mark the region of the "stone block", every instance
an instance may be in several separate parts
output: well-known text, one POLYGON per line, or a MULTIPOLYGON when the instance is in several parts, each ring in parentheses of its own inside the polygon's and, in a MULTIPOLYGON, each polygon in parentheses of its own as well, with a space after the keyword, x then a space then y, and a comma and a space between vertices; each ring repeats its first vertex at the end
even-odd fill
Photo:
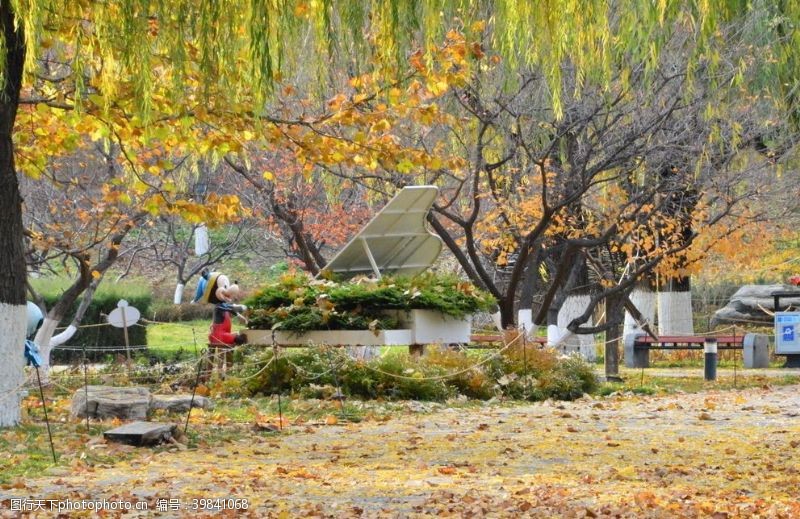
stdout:
POLYGON ((150 407, 151 410, 165 410, 168 412, 177 412, 184 413, 188 412, 190 404, 192 402, 192 407, 206 409, 214 408, 211 400, 203 396, 195 395, 193 403, 191 395, 182 395, 153 395, 150 407))
POLYGON ((171 424, 144 422, 139 421, 123 425, 105 432, 104 436, 107 440, 122 443, 139 446, 157 444, 169 441, 173 436, 176 430, 176 426, 171 424))
POLYGON ((104 419, 117 418, 124 420, 144 420, 147 416, 151 401, 151 396, 148 389, 141 387, 125 387, 89 386, 85 389, 80 387, 73 395, 71 406, 71 413, 74 418, 86 418, 87 409, 90 418, 104 419), (88 407, 87 404, 87 391, 88 393, 88 407))
POLYGON ((769 367, 769 340, 767 336, 768 335, 749 333, 745 335, 743 342, 743 359, 745 368, 765 368, 769 367))

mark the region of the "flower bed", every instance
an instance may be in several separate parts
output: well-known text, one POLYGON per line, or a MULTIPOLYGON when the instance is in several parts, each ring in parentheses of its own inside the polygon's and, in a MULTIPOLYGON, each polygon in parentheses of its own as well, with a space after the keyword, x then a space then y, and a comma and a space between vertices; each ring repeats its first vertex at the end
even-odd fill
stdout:
POLYGON ((429 310, 440 313, 443 318, 463 319, 476 312, 492 310, 496 303, 491 295, 452 275, 439 275, 425 273, 411 278, 387 277, 377 280, 362 277, 345 282, 310 278, 303 274, 284 275, 277 283, 267 285, 244 303, 248 306, 249 328, 259 330, 278 330, 296 332, 308 332, 318 330, 369 330, 376 333, 381 330, 396 330, 406 325, 402 313, 414 310, 429 310))

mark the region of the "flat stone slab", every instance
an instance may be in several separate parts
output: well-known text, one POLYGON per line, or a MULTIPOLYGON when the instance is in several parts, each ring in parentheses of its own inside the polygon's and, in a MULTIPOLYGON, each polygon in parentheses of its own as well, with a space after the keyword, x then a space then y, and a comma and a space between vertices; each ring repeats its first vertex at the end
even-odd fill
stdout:
POLYGON ((211 400, 203 396, 195 395, 193 402, 191 395, 153 395, 150 407, 151 410, 165 410, 168 412, 188 412, 190 405, 195 408, 210 409, 214 407, 211 400))
POLYGON ((81 388, 75 391, 72 398, 71 413, 73 418, 85 418, 87 413, 87 389, 88 391, 88 413, 90 418, 102 419, 117 418, 128 421, 135 420, 145 420, 151 411, 164 409, 168 412, 188 412, 190 404, 194 407, 209 409, 213 408, 212 400, 196 394, 193 404, 191 395, 152 395, 147 388, 137 387, 88 386, 88 389, 81 388))
POLYGON ((167 442, 171 439, 176 429, 176 425, 168 424, 137 421, 123 425, 114 429, 104 432, 104 437, 109 441, 123 443, 136 446, 151 445, 167 442))
POLYGON ((76 418, 85 418, 88 410, 89 417, 98 419, 117 418, 125 420, 145 420, 150 407, 151 397, 149 390, 142 387, 125 387, 89 386, 76 390, 73 396, 71 406, 71 415, 76 418), (88 394, 88 406, 87 403, 87 392, 88 394))

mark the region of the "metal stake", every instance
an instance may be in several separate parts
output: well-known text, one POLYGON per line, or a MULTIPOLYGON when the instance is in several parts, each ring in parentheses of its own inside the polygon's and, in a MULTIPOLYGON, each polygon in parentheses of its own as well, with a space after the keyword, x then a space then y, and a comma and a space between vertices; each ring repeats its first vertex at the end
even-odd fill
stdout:
POLYGON ((85 405, 86 422, 87 434, 90 434, 89 415, 89 407, 88 384, 87 364, 86 351, 86 347, 85 342, 82 347, 83 355, 84 386, 85 392, 85 405))
POLYGON ((35 366, 37 376, 37 380, 40 392, 46 424, 51 451, 54 463, 57 463, 56 455, 53 442, 47 411, 45 398, 43 393, 43 389, 40 377, 39 367, 35 366))
MULTIPOLYGON (((734 388, 738 387, 737 386, 737 372, 738 354, 737 350, 733 350, 734 362, 734 388)), ((734 342, 736 342, 736 328, 734 324, 734 342)))
POLYGON ((124 338, 126 349, 126 354, 128 366, 128 373, 130 377, 130 371, 131 357, 128 330, 127 320, 126 318, 125 309, 123 308, 121 313, 122 317, 124 338))
MULTIPOLYGON (((184 430, 184 435, 186 435, 188 428, 189 421, 192 410, 197 388, 198 387, 204 361, 204 356, 199 356, 196 371, 196 376, 195 381, 193 386, 192 395, 190 401, 190 405, 187 414, 184 430)), ((196 350, 196 340, 195 342, 195 352, 196 350)))
POLYGON ((278 365, 279 349, 275 337, 275 330, 272 331, 273 363, 273 383, 277 390, 278 409, 279 417, 279 430, 282 431, 282 424, 283 420, 282 415, 282 408, 281 389, 278 383, 278 365))
POLYGON ((340 417, 344 419, 345 418, 344 405, 344 401, 345 397, 341 390, 338 374, 335 363, 331 355, 331 351, 332 350, 328 349, 327 355, 331 364, 331 367, 337 391, 335 398, 338 402, 340 407, 340 417))
POLYGON ((522 343, 523 345, 523 353, 524 371, 524 375, 526 378, 527 394, 527 398, 530 398, 531 394, 530 379, 528 375, 527 352, 527 332, 524 323, 522 327, 523 339, 522 343))
POLYGON ((193 327, 191 328, 193 337, 194 351, 197 358, 199 356, 197 348, 197 341, 196 337, 195 328, 193 327))

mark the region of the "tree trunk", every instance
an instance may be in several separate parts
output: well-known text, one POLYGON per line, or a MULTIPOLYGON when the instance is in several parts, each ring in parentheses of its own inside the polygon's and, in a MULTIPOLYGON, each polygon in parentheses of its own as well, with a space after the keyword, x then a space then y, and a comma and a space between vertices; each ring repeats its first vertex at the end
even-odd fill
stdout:
POLYGON ((119 246, 138 218, 138 216, 126 224, 111 238, 106 257, 92 267, 88 263, 88 256, 76 256, 80 270, 80 275, 68 289, 64 292, 59 300, 48 313, 34 341, 40 347, 43 360, 43 376, 45 380, 49 380, 50 353, 55 345, 65 342, 74 334, 86 309, 97 287, 105 273, 115 262, 119 254, 119 246), (87 293, 71 324, 60 336, 56 343, 52 343, 52 335, 59 322, 66 316, 67 312, 82 293, 87 293), (93 273, 99 273, 99 277, 93 278, 93 273))
MULTIPOLYGON (((588 267, 585 258, 566 249, 560 258, 560 264, 554 277, 550 291, 553 296, 548 303, 546 296, 548 342, 567 352, 580 353, 587 361, 593 361, 596 357, 594 338, 593 334, 585 334, 577 335, 568 329, 569 324, 576 318, 582 315, 591 304, 591 293, 595 286, 590 280, 588 267)), ((541 310, 537 322, 543 316, 541 310)), ((585 323, 591 326, 591 319, 585 323)))
POLYGON ((694 335, 690 277, 670 280, 659 287, 658 298, 658 329, 660 335, 694 335))
POLYGON ((185 272, 187 261, 187 256, 182 253, 178 262, 177 262, 176 285, 175 292, 174 290, 173 304, 178 305, 182 304, 185 286, 188 281, 188 277, 185 276, 185 272))
POLYGON ((80 274, 77 280, 64 292, 59 300, 48 312, 41 327, 35 336, 34 341, 39 347, 43 363, 41 376, 45 382, 49 380, 50 355, 54 345, 52 341, 53 334, 58 324, 62 321, 73 304, 89 285, 92 279, 90 269, 84 258, 79 258, 80 270, 80 274))
POLYGON ((184 284, 179 282, 180 283, 176 283, 176 286, 174 294, 173 302, 175 305, 179 305, 182 303, 182 299, 184 290, 184 284))
MULTIPOLYGON (((659 335, 694 335, 690 277, 681 277, 662 279, 658 288, 658 319, 659 335)), ((668 217, 674 218, 678 227, 677 236, 673 232, 673 238, 678 238, 682 244, 690 244, 693 238, 691 213, 696 206, 699 195, 695 189, 685 185, 678 180, 679 176, 676 168, 672 167, 662 171, 661 176, 666 187, 663 210, 668 217)), ((685 259, 680 257, 676 267, 681 268, 686 266, 685 259)))
POLYGON ((605 339, 604 359, 606 380, 612 381, 616 381, 620 380, 619 371, 620 350, 623 344, 623 335, 622 337, 623 326, 615 323, 622 323, 625 318, 623 305, 621 296, 617 295, 606 298, 606 319, 611 325, 605 335, 605 339))
MULTIPOLYGON (((656 295, 653 284, 648 282, 644 282, 637 285, 632 291, 629 297, 631 301, 636 307, 651 326, 655 322, 656 308, 656 295)), ((642 327, 630 313, 626 311, 623 332, 623 337, 632 334, 639 334, 644 333, 642 327)))
POLYGON ((15 169, 12 134, 19 101, 25 52, 23 24, 16 24, 11 0, 0 0, 0 20, 6 52, 3 70, 5 82, 0 93, 0 209, 0 294, 0 427, 16 426, 20 419, 20 405, 19 390, 24 381, 24 345, 26 326, 26 303, 25 294, 26 280, 25 251, 23 245, 23 232, 21 198, 15 169))
POLYGON ((508 329, 515 328, 514 301, 513 302, 514 296, 513 292, 508 291, 505 298, 499 301, 499 305, 501 325, 502 329, 508 329))
POLYGON ((520 296, 517 317, 517 326, 525 331, 528 336, 532 337, 536 335, 536 326, 533 321, 533 297, 538 264, 540 257, 539 253, 530 256, 526 269, 523 275, 521 285, 519 288, 520 296))
MULTIPOLYGON (((72 338, 77 331, 84 316, 87 311, 102 277, 98 277, 92 281, 83 293, 81 302, 72 320, 66 329, 60 333, 51 337, 47 348, 41 348, 41 352, 43 360, 43 369, 41 375, 43 383, 49 382, 49 378, 50 356, 54 348, 65 343, 72 338)), ((54 322, 54 327, 58 323, 54 322)), ((44 320, 46 325, 47 319, 44 320)))
MULTIPOLYGON (((591 334, 573 335, 567 328, 570 322, 577 317, 583 314, 589 306, 591 301, 591 295, 586 290, 577 290, 568 294, 560 308, 557 319, 557 326, 562 337, 564 337, 562 346, 569 352, 577 352, 588 361, 593 362, 596 358, 596 353, 594 341, 594 336, 591 334)), ((587 326, 592 326, 592 318, 584 324, 587 326)))

